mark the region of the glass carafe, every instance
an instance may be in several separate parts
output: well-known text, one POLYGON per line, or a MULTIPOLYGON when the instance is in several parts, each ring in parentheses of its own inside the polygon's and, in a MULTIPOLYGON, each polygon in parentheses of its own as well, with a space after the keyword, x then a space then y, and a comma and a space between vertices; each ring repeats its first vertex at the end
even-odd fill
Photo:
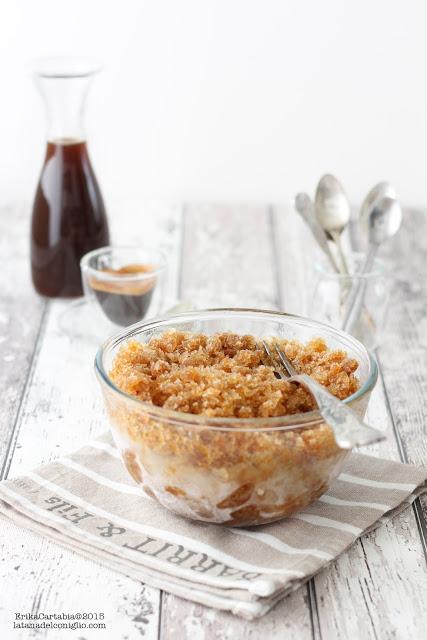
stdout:
POLYGON ((99 71, 99 67, 89 61, 77 59, 47 59, 39 62, 36 69, 37 83, 45 102, 48 123, 47 146, 44 162, 33 205, 31 232, 31 265, 34 287, 40 294, 51 297, 76 297, 83 294, 79 259, 88 252, 109 244, 109 232, 103 199, 89 158, 84 127, 84 116, 86 99, 93 76, 99 71))

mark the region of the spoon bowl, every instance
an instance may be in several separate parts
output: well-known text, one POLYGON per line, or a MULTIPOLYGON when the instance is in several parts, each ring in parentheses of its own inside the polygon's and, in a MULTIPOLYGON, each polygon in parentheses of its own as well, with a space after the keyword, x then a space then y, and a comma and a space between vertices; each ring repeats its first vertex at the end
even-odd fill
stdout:
POLYGON ((328 232, 337 232, 341 233, 350 220, 350 208, 348 200, 343 188, 339 181, 333 175, 327 174, 321 178, 318 184, 315 197, 315 203, 316 217, 323 228, 328 232))
POLYGON ((367 234, 368 226, 368 220, 372 209, 385 197, 396 199, 397 195, 394 187, 388 181, 382 181, 375 185, 366 196, 361 206, 359 217, 362 227, 367 234))
POLYGON ((342 246, 340 236, 350 220, 350 214, 351 214, 349 202, 342 186, 338 180, 331 174, 327 174, 322 177, 317 186, 315 198, 315 211, 318 222, 328 235, 329 238, 333 240, 337 247, 342 267, 342 272, 348 274, 349 270, 342 246))
POLYGON ((402 220, 402 210, 398 201, 391 197, 385 196, 375 204, 372 207, 369 213, 367 222, 368 224, 368 237, 370 245, 378 246, 388 239, 394 236, 400 228, 402 220))

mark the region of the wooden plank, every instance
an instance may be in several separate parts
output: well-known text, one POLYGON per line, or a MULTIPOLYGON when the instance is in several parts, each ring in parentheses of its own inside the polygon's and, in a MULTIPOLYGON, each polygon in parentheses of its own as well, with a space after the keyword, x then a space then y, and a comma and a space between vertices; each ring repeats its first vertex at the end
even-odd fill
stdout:
MULTIPOLYGON (((320 573, 315 579, 321 627, 323 637, 345 640, 349 638, 422 638, 425 625, 425 614, 427 586, 427 574, 425 570, 425 560, 413 509, 407 509, 390 523, 364 536, 360 542, 352 547, 328 569, 320 573)), ((387 441, 362 449, 366 453, 384 458, 399 460, 398 448, 394 437, 393 426, 386 405, 383 386, 379 384, 373 394, 369 407, 367 417, 368 422, 384 430, 387 435, 387 441)))
MULTIPOLYGON (((425 625, 425 599, 424 594, 427 590, 427 579, 422 545, 413 511, 409 509, 387 525, 366 536, 339 559, 315 578, 312 595, 316 595, 316 603, 312 602, 312 609, 318 611, 319 630, 316 635, 326 638, 356 638, 421 637, 420 633, 425 625)), ((313 283, 310 279, 310 258, 313 248, 313 242, 308 231, 289 208, 283 207, 274 213, 277 244, 285 236, 292 249, 278 254, 282 281, 283 309, 303 313, 307 311, 313 283), (296 289, 291 293, 292 286, 296 283, 296 289)), ((399 460, 399 449, 394 436, 393 424, 388 410, 384 388, 380 383, 375 390, 370 401, 367 419, 387 433, 387 441, 363 449, 368 453, 386 458, 399 460)))
MULTIPOLYGON (((403 224, 398 234, 381 248, 380 255, 392 264, 395 281, 390 304, 390 310, 381 346, 376 352, 387 387, 386 392, 386 403, 393 425, 401 461, 414 463, 423 466, 427 461, 427 447, 425 443, 425 427, 427 412, 427 404, 425 391, 427 382, 426 352, 427 346, 427 314, 425 310, 427 298, 424 258, 427 245, 427 215, 425 211, 406 209, 404 213, 403 224)), ((427 559, 427 498, 424 496, 414 503, 415 516, 427 559)), ((363 239, 357 225, 352 224, 354 243, 360 247, 363 239)))
POLYGON ((274 241, 279 289, 279 301, 280 309, 286 312, 306 316, 310 315, 311 309, 311 295, 313 291, 316 277, 313 267, 313 263, 324 262, 324 257, 312 235, 303 221, 290 204, 271 209, 273 232, 272 236, 274 241))
POLYGON ((257 639, 274 640, 279 638, 301 640, 312 638, 308 601, 306 589, 303 587, 297 592, 287 597, 265 616, 249 622, 238 618, 229 613, 220 611, 187 601, 168 594, 163 594, 161 632, 160 639, 165 640, 215 640, 221 638, 233 640, 253 640, 257 639))
POLYGON ((3 206, 0 211, 0 250, 2 258, 2 267, 0 275, 0 445, 0 478, 5 474, 9 460, 9 443, 13 441, 13 436, 17 412, 24 395, 31 363, 37 352, 38 338, 40 334, 45 302, 33 290, 30 278, 30 270, 28 250, 29 242, 28 218, 29 208, 21 204, 13 207, 3 206))
POLYGON ((193 205, 185 209, 185 226, 183 243, 181 289, 182 296, 198 308, 217 306, 248 307, 271 309, 277 308, 278 299, 275 267, 271 247, 271 229, 266 208, 253 206, 223 205, 193 205))
MULTIPOLYGON (((140 583, 116 574, 34 534, 12 530, 2 520, 0 528, 9 541, 0 571, 2 581, 7 581, 14 586, 3 592, 0 628, 9 628, 11 611, 53 612, 70 611, 70 607, 80 610, 104 611, 110 638, 137 638, 143 632, 146 638, 157 638, 158 632, 160 594, 158 590, 145 587, 140 583)), ((79 340, 62 335, 58 328, 58 318, 68 304, 62 301, 53 301, 50 306, 36 364, 17 426, 18 439, 10 470, 10 475, 16 475, 81 446, 87 439, 104 431, 108 428, 93 370, 94 347, 79 340)), ((132 229, 142 237, 135 237, 135 242, 143 240, 152 244, 163 244, 175 266, 179 251, 180 212, 177 208, 156 209, 154 213, 142 216, 141 211, 126 205, 121 207, 113 233, 117 243, 129 241, 127 232, 132 229)), ((175 292, 174 269, 167 293, 175 292)), ((40 636, 55 639, 59 637, 57 632, 53 631, 40 636)), ((27 635, 16 630, 13 637, 26 639, 27 635)))
MULTIPOLYGON (((427 213, 423 211, 405 210, 403 225, 398 235, 385 247, 384 255, 393 261, 397 281, 394 290, 386 331, 386 339, 379 350, 379 358, 388 391, 388 399, 400 445, 402 459, 422 466, 427 465, 427 440, 426 435, 427 413, 427 286, 425 257, 427 253, 427 213)), ((426 508, 427 500, 423 500, 426 508)), ((425 516, 427 523, 427 508, 425 516)))
POLYGON ((425 258, 427 250, 427 212, 417 210, 405 210, 402 227, 397 235, 380 249, 380 255, 392 263, 395 283, 383 339, 378 351, 378 355, 386 385, 391 409, 401 442, 401 454, 403 460, 422 465, 427 464, 427 442, 425 436, 425 429, 427 414, 427 287, 425 258))
MULTIPOLYGON (((264 308, 277 308, 278 292, 272 244, 271 218, 266 208, 246 206, 194 206, 186 208, 181 288, 183 297, 190 300, 196 307, 241 306, 264 308)), ((268 640, 280 637, 299 640, 312 639, 310 613, 306 589, 302 588, 290 596, 266 616, 256 621, 249 623, 230 614, 191 603, 170 595, 163 597, 161 636, 163 640, 175 638, 197 640, 212 640, 218 638, 264 638, 268 640)))
POLYGON ((8 540, 8 547, 1 564, 1 573, 3 584, 8 584, 10 588, 2 591, 2 606, 0 612, 0 626, 3 638, 22 638, 26 640, 31 637, 44 638, 79 638, 104 640, 108 638, 127 639, 143 637, 152 640, 157 639, 159 622, 159 595, 157 591, 118 573, 109 570, 64 549, 25 529, 6 522, 1 534, 8 540), (34 636, 27 630, 11 629, 15 612, 28 613, 93 613, 104 614, 105 628, 96 630, 62 631, 56 630, 34 632, 34 636))

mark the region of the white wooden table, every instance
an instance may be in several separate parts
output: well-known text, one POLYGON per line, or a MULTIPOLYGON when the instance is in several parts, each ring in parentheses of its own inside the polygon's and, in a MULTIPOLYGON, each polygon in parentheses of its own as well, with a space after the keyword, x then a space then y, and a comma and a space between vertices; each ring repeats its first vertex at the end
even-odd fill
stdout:
MULTIPOLYGON (((161 592, 106 569, 18 527, 1 522, 0 597, 0 638, 28 638, 108 638, 132 640, 139 638, 209 640, 276 638, 305 640, 425 638, 427 624, 426 511, 419 502, 385 526, 363 538, 340 559, 258 621, 250 623, 161 592), (81 611, 105 612, 106 631, 21 632, 12 629, 13 612, 54 613, 81 611)), ((92 370, 93 350, 59 333, 56 321, 66 302, 41 300, 33 291, 29 280, 28 241, 29 207, 0 210, 0 239, 2 266, 0 273, 0 466, 3 478, 16 475, 74 449, 108 428, 92 370)), ((144 209, 138 203, 122 201, 109 207, 115 242, 148 242, 165 246, 172 262, 167 297, 188 299, 199 308, 211 306, 246 306, 272 308, 305 314, 310 276, 310 237, 297 216, 286 207, 217 205, 157 206, 144 209)), ((425 255, 427 248, 427 213, 408 210, 401 233, 385 250, 395 261, 398 280, 384 343, 377 353, 382 373, 369 407, 368 420, 387 431, 387 441, 369 448, 372 455, 421 464, 427 463, 427 295, 425 255)))

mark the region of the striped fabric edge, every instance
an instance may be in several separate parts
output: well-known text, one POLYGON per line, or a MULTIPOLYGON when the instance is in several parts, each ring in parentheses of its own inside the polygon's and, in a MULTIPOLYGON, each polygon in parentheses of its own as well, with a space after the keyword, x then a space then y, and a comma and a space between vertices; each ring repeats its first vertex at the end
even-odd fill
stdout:
POLYGON ((346 532, 358 537, 365 530, 350 524, 345 523, 321 516, 310 514, 300 513, 290 517, 295 520, 300 520, 316 526, 319 526, 327 528, 331 528, 342 532, 346 532))
MULTIPOLYGON (((286 596, 294 588, 276 591, 266 598, 257 596, 252 600, 238 599, 237 594, 231 596, 228 588, 223 589, 224 595, 211 591, 209 585, 203 584, 199 585, 183 584, 180 578, 169 574, 163 578, 158 572, 153 572, 145 566, 143 575, 138 575, 122 562, 113 563, 107 558, 110 554, 106 551, 102 553, 100 557, 95 557, 90 553, 89 548, 83 548, 79 545, 73 543, 72 539, 61 536, 51 536, 50 540, 62 547, 100 564, 113 571, 121 573, 150 587, 168 592, 188 600, 225 611, 229 611, 245 619, 250 620, 263 616, 278 602, 286 596)), ((10 519, 0 508, 0 517, 5 517, 20 526, 28 528, 25 522, 26 516, 21 520, 10 519)), ((33 528, 34 532, 39 535, 44 535, 43 529, 33 528)), ((240 589, 243 595, 244 590, 240 589)))
POLYGON ((117 482, 110 479, 94 471, 90 468, 80 464, 66 457, 62 457, 55 462, 62 464, 61 465, 74 470, 83 475, 106 487, 110 488, 121 493, 136 495, 143 499, 152 500, 149 496, 145 495, 139 487, 117 482))
POLYGON ((180 534, 176 534, 170 531, 144 524, 134 522, 106 511, 84 500, 77 495, 72 493, 60 486, 40 476, 33 472, 29 472, 25 475, 38 484, 46 487, 56 492, 60 496, 83 508, 91 511, 98 516, 109 519, 114 518, 115 522, 119 525, 145 535, 154 535, 169 543, 180 545, 185 544, 191 549, 200 553, 205 553, 213 557, 220 562, 229 564, 243 571, 248 571, 276 575, 283 575, 287 574, 293 578, 302 578, 305 574, 299 570, 274 569, 251 564, 240 560, 223 552, 217 548, 195 539, 180 534))
MULTIPOLYGON (((247 591, 262 596, 270 594, 265 593, 267 580, 263 579, 259 580, 262 593, 259 594, 252 588, 257 585, 244 580, 237 581, 227 580, 226 588, 224 579, 206 574, 202 576, 195 575, 190 571, 178 566, 174 567, 174 572, 170 572, 170 567, 157 557, 155 561, 148 556, 144 556, 147 566, 153 569, 163 576, 174 575, 190 581, 190 582, 203 584, 205 582, 226 591, 231 588, 241 590, 244 585, 247 591), (169 570, 164 572, 159 570, 159 565, 163 565, 169 570)), ((26 498, 3 486, 0 492, 8 495, 12 499, 24 506, 27 505, 29 512, 37 513, 43 518, 38 523, 48 520, 59 524, 71 533, 75 533, 75 526, 70 522, 51 512, 47 513, 42 508, 38 507, 26 498)), ((78 538, 82 538, 94 543, 95 548, 99 548, 99 538, 95 535, 80 529, 77 538, 71 535, 71 539, 78 542, 78 538)), ((128 557, 132 563, 134 559, 134 555, 131 550, 124 547, 120 547, 121 556, 128 557)), ((118 547, 114 543, 104 539, 101 545, 108 547, 117 553, 118 547)), ((270 581, 270 593, 274 593, 278 586, 278 582, 270 581)), ((5 513, 1 509, 0 512, 5 513)))
POLYGON ((330 561, 334 559, 334 555, 322 550, 310 548, 302 549, 289 545, 272 535, 262 532, 257 532, 246 530, 241 528, 237 529, 230 527, 229 532, 235 535, 239 535, 257 540, 283 553, 294 555, 314 556, 326 561, 330 561))
MULTIPOLYGON (((226 529, 235 535, 239 535, 256 539, 270 547, 276 550, 289 555, 300 555, 317 557, 320 559, 330 561, 336 556, 320 549, 315 549, 311 548, 303 549, 291 546, 270 534, 249 531, 240 528, 236 529, 231 527, 226 529)), ((83 474, 102 485, 106 486, 120 492, 136 495, 145 500, 154 501, 143 493, 137 487, 133 487, 110 480, 86 467, 66 458, 60 458, 58 462, 83 474)), ((329 526, 336 529, 341 528, 336 525, 340 522, 322 516, 324 524, 319 521, 319 526, 325 527, 329 526)), ((341 530, 351 532, 357 535, 364 530, 354 527, 354 532, 348 528, 353 526, 342 523, 341 530)), ((352 506, 365 506, 369 503, 348 503, 352 506)), ((331 504, 342 504, 347 501, 342 501, 335 503, 331 501, 331 504)), ((388 510, 392 508, 385 505, 384 511, 388 510)), ((297 514, 296 518, 305 514, 297 514)))
MULTIPOLYGON (((320 549, 301 549, 291 546, 272 535, 255 532, 249 532, 243 529, 230 529, 233 534, 256 539, 270 547, 289 555, 307 555, 317 557, 324 560, 331 560, 334 556, 320 549)), ((86 467, 67 458, 57 460, 62 464, 68 466, 98 482, 113 489, 138 496, 148 500, 153 500, 145 495, 136 487, 112 481, 86 467)), ((319 526, 332 528, 358 536, 365 530, 347 523, 328 518, 324 516, 318 516, 302 512, 292 517, 319 526)), ((348 501, 324 494, 318 500, 322 502, 336 506, 364 507, 387 512, 393 508, 389 505, 375 503, 348 501)), ((115 449, 106 443, 100 443, 107 446, 103 449, 109 453, 118 453, 115 449)), ((349 483, 352 477, 347 474, 349 483)))
POLYGON ((337 480, 359 485, 363 486, 367 486, 391 490, 396 490, 410 492, 414 490, 418 485, 415 483, 400 483, 384 481, 378 481, 365 478, 344 473, 342 473, 338 476, 337 480))
POLYGON ((364 507, 385 512, 386 512, 392 509, 392 506, 385 504, 369 502, 364 502, 348 500, 337 498, 326 493, 316 500, 320 502, 337 506, 364 507))
MULTIPOLYGON (((122 457, 118 449, 106 442, 96 440, 87 444, 84 448, 88 447, 89 448, 93 448, 101 450, 118 459, 122 460, 122 457)), ((78 451, 77 454, 73 454, 78 456, 78 451)))

